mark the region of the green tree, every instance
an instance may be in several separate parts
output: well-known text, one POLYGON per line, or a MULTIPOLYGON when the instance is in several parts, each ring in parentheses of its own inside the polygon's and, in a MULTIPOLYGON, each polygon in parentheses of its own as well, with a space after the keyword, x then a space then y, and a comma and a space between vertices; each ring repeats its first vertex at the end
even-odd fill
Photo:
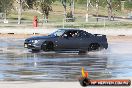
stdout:
POLYGON ((124 0, 126 1, 125 4, 125 9, 132 11, 132 0, 124 0))
POLYGON ((6 14, 7 16, 13 7, 13 0, 0 0, 0 12, 5 13, 5 20, 6 18, 6 14))
POLYGON ((42 11, 43 16, 46 20, 47 23, 48 21, 48 17, 51 10, 52 12, 52 3, 56 1, 54 0, 36 0, 35 3, 34 3, 37 8, 40 9, 41 13, 42 11))
POLYGON ((115 11, 120 10, 121 10, 121 0, 106 0, 108 11, 108 19, 111 20, 112 16, 114 21, 114 15, 113 10, 117 10, 115 11))
POLYGON ((64 15, 66 19, 66 8, 67 8, 66 4, 66 0, 61 0, 61 2, 64 8, 64 15))
POLYGON ((38 0, 25 0, 26 4, 27 4, 29 9, 33 9, 34 3, 38 0))
POLYGON ((106 0, 108 11, 108 19, 111 20, 112 16, 112 0, 106 0))
POLYGON ((116 11, 121 9, 121 0, 92 0, 91 3, 96 6, 96 16, 98 16, 99 8, 100 7, 98 6, 105 7, 107 6, 108 10, 107 9, 108 13, 108 18, 110 21, 113 16, 114 18, 113 10, 117 10, 116 11))
POLYGON ((75 2, 78 0, 60 0, 64 8, 64 14, 65 18, 74 18, 74 11, 75 7, 74 9, 75 5, 75 2), (66 11, 67 7, 67 3, 69 3, 70 7, 70 12, 67 13, 66 11))

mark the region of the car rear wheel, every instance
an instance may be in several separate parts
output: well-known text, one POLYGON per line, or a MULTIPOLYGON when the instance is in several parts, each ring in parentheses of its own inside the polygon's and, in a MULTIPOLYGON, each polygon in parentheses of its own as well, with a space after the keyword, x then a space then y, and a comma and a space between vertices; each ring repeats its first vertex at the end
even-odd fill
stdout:
POLYGON ((89 45, 88 51, 97 50, 101 47, 100 46, 98 43, 93 43, 89 45))
POLYGON ((41 47, 42 50, 45 51, 53 51, 54 50, 54 46, 53 42, 47 42, 47 41, 43 43, 41 47))

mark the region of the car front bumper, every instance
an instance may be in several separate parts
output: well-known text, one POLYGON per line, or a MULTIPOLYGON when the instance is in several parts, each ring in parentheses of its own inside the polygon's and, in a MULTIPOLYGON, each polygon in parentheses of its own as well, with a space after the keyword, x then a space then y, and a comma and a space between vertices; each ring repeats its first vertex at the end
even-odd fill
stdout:
POLYGON ((29 43, 24 43, 24 48, 32 49, 39 50, 41 49, 41 47, 36 45, 37 44, 29 43))

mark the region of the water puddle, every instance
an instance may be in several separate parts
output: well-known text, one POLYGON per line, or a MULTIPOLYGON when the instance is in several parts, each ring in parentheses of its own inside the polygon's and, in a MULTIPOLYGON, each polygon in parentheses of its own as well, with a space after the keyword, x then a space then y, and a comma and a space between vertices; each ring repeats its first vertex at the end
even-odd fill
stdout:
POLYGON ((91 52, 86 55, 79 55, 76 53, 58 53, 54 52, 46 53, 45 52, 35 53, 29 52, 29 50, 23 48, 23 45, 24 39, 15 39, 1 38, 0 41, 1 41, 0 46, 0 80, 4 80, 13 81, 17 80, 26 81, 52 81, 77 81, 80 76, 81 68, 84 67, 89 73, 89 77, 93 79, 102 79, 116 77, 127 77, 132 76, 132 51, 132 44, 131 42, 123 43, 110 43, 109 46, 108 50, 104 50, 97 52, 91 52))

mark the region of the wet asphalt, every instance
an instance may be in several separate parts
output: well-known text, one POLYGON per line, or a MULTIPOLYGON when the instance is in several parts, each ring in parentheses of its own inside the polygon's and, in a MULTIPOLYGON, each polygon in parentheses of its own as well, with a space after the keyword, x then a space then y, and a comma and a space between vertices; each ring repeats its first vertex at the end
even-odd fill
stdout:
POLYGON ((90 52, 85 55, 78 55, 78 53, 60 52, 42 52, 42 51, 38 53, 29 51, 23 47, 24 39, 6 38, 0 38, 0 80, 5 81, 77 81, 81 75, 81 68, 84 67, 89 73, 89 78, 94 79, 104 79, 113 78, 124 77, 128 77, 132 76, 132 49, 132 42, 115 42, 109 43, 109 48, 106 50, 99 51, 95 52, 90 52))

